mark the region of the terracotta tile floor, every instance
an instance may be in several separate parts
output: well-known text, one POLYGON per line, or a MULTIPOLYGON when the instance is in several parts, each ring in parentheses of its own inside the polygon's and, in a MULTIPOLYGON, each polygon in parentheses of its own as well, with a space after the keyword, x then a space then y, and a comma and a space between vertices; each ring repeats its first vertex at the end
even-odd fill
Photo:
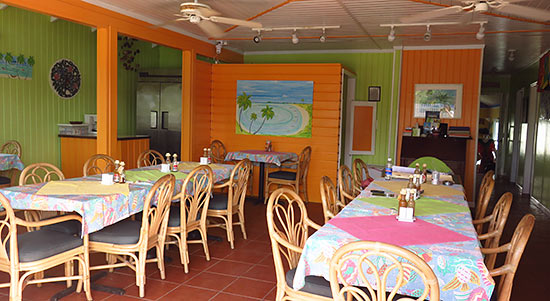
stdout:
MULTIPOLYGON (((209 241, 211 260, 206 261, 202 247, 195 245, 190 245, 190 273, 184 274, 177 249, 173 246, 166 252, 173 260, 166 264, 166 280, 161 280, 156 264, 149 264, 147 268, 147 281, 144 300, 274 300, 275 292, 275 275, 265 219, 265 205, 246 204, 246 216, 248 239, 244 240, 239 229, 235 227, 236 240, 234 251, 225 240, 225 232, 220 229, 209 229, 210 234, 224 237, 224 242, 209 241)), ((546 251, 550 244, 550 217, 537 207, 530 204, 527 197, 519 197, 515 186, 499 181, 495 195, 499 195, 505 191, 511 191, 515 193, 514 203, 502 242, 508 242, 514 228, 525 213, 533 213, 537 218, 534 232, 528 245, 516 276, 512 300, 531 300, 540 299, 540 292, 546 291, 546 271, 550 269, 550 261, 546 259, 546 251)), ((97 283, 123 288, 127 291, 124 296, 120 296, 92 290, 93 300, 134 300, 139 299, 133 271, 126 269, 118 269, 97 283)), ((55 293, 64 288, 64 283, 46 284, 39 288, 34 285, 26 287, 23 296, 24 300, 48 300, 55 293)), ((322 224, 321 205, 312 203, 308 205, 309 214, 314 221, 322 224)), ((69 295, 61 300, 85 300, 85 295, 82 293, 69 295)), ((7 300, 7 289, 0 289, 0 300, 7 300)), ((6 273, 0 273, 0 282, 9 281, 6 273)), ((92 260, 96 262, 103 260, 104 256, 93 256, 92 260)), ((54 269, 49 274, 60 273, 62 269, 54 269)))

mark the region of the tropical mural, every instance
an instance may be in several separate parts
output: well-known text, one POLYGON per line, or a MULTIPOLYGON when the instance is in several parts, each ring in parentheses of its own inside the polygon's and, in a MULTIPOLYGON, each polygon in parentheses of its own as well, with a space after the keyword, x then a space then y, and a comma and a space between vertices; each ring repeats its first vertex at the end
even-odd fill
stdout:
POLYGON ((294 137, 311 138, 313 91, 313 81, 274 81, 252 80, 237 80, 236 115, 236 133, 248 135, 261 135, 294 137))
POLYGON ((417 84, 415 87, 415 97, 414 118, 425 118, 425 111, 437 111, 441 113, 440 118, 460 118, 461 108, 462 85, 450 84, 435 84, 431 85, 417 84))
POLYGON ((32 79, 32 72, 35 61, 33 57, 26 58, 22 55, 16 56, 9 52, 5 53, 0 53, 0 77, 6 77, 16 79, 23 79, 28 80, 32 79))

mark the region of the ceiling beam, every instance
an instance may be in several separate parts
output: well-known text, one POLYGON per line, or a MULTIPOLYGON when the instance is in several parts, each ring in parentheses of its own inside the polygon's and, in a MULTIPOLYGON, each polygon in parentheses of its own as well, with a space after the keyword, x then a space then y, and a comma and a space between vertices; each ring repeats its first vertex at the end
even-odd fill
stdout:
POLYGON ((380 45, 374 39, 362 24, 353 14, 349 9, 343 2, 342 0, 336 0, 336 2, 338 2, 341 7, 349 16, 356 24, 367 37, 375 44, 378 49, 382 49, 380 45))

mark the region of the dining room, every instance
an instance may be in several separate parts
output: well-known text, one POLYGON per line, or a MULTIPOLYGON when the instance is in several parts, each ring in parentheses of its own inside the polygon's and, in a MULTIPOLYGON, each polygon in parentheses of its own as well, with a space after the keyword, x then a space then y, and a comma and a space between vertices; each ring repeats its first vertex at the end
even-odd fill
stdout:
POLYGON ((540 140, 546 127, 547 78, 549 6, 534 0, 514 12, 498 1, 387 1, 400 8, 378 17, 375 10, 389 4, 374 0, 340 1, 154 1, 0 0, 0 235, 5 248, 0 253, 0 299, 13 300, 203 300, 397 300, 401 298, 455 300, 519 300, 535 298, 544 287, 544 246, 548 244, 549 212, 539 163, 544 164, 546 140, 540 140), (532 142, 532 192, 513 182, 506 165, 518 164, 511 146, 496 167, 479 173, 480 96, 486 88, 503 90, 498 142, 510 146, 516 137, 532 142), (518 88, 532 89, 536 105, 518 110, 521 99, 512 100, 518 88), (518 51, 513 59, 499 45, 505 41, 511 48, 531 41, 539 47, 518 51), (464 14, 472 20, 456 22, 442 20, 464 14), (489 82, 503 77, 507 83, 499 87, 489 82))

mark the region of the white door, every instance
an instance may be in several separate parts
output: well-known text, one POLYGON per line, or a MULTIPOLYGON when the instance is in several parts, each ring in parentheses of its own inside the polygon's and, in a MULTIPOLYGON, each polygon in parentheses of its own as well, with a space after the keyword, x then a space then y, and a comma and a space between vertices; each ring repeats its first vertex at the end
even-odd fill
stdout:
POLYGON ((517 175, 518 169, 519 157, 521 136, 522 120, 523 103, 524 89, 522 88, 521 90, 517 91, 516 96, 516 107, 514 117, 514 124, 512 145, 513 149, 512 150, 512 159, 510 179, 511 182, 516 182, 517 175))

